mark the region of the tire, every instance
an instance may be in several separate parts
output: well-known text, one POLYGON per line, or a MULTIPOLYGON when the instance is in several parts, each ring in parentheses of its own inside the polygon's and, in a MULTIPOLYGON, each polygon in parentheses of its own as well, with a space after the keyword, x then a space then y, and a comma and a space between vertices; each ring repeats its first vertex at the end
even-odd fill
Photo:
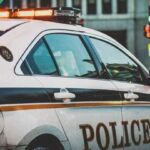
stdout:
POLYGON ((36 146, 31 149, 33 150, 50 150, 50 148, 45 146, 36 146))
POLYGON ((43 137, 39 137, 41 138, 38 138, 31 142, 27 148, 25 149, 28 150, 64 150, 64 149, 58 140, 57 140, 53 138, 43 137))
POLYGON ((50 145, 52 146, 47 146, 43 144, 44 145, 34 145, 26 149, 29 150, 63 150, 59 147, 61 146, 56 146, 50 145))

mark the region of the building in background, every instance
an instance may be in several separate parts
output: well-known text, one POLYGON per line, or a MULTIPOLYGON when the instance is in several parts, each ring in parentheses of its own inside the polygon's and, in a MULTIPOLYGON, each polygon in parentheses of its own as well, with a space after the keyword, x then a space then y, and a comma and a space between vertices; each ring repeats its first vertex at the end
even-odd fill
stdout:
POLYGON ((148 15, 148 8, 149 0, 3 0, 3 1, 0 6, 0 7, 21 8, 47 8, 55 6, 67 6, 80 8, 82 12, 82 15, 85 20, 85 26, 88 27, 101 31, 111 36, 121 43, 127 48, 136 56, 149 68, 150 68, 150 57, 148 52, 147 45, 150 41, 150 39, 146 39, 144 36, 143 32, 143 28, 146 23, 148 15))

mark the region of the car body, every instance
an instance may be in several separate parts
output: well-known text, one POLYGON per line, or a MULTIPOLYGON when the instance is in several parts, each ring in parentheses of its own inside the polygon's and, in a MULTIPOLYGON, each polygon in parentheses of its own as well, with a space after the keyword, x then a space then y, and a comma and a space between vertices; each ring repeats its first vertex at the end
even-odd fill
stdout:
POLYGON ((0 64, 1 68, 0 81, 0 149, 25 149, 29 150, 42 148, 71 150, 105 150, 109 149, 140 150, 150 150, 150 93, 149 74, 147 69, 127 50, 121 45, 113 39, 104 34, 97 31, 76 25, 70 25, 44 21, 15 19, 2 19, 0 22, 0 51, 5 48, 6 52, 1 53, 0 64))

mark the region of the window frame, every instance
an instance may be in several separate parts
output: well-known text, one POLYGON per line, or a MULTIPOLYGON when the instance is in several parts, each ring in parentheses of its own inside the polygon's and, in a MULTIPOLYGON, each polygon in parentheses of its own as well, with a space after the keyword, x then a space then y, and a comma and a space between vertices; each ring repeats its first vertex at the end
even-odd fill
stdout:
POLYGON ((117 44, 117 42, 109 40, 110 39, 101 38, 94 36, 89 35, 91 36, 88 37, 91 42, 91 43, 94 48, 94 50, 97 55, 99 60, 101 60, 101 62, 104 66, 107 72, 107 74, 110 80, 112 80, 120 82, 124 82, 129 83, 128 81, 115 80, 111 78, 111 77, 106 66, 105 67, 105 63, 103 63, 103 62, 100 55, 97 51, 95 46, 94 45, 91 40, 91 38, 99 40, 109 44, 110 45, 116 48, 124 54, 130 59, 138 66, 140 73, 142 77, 142 81, 143 79, 142 83, 137 83, 133 82, 133 84, 143 84, 141 85, 145 84, 144 81, 145 80, 147 76, 146 72, 143 68, 142 65, 139 64, 131 55, 130 53, 130 55, 124 51, 122 47, 119 46, 119 44, 117 44))
MULTIPOLYGON (((33 40, 17 62, 14 70, 16 75, 21 76, 45 76, 54 77, 69 78, 86 79, 101 79, 103 78, 100 78, 99 69, 100 64, 99 64, 96 55, 95 57, 95 52, 94 52, 92 47, 91 46, 87 37, 84 33, 76 31, 68 30, 46 30, 42 32, 33 40), (60 71, 58 76, 52 75, 29 74, 31 75, 24 74, 22 70, 21 69, 21 65, 25 60, 28 55, 38 41, 42 38, 48 34, 64 34, 75 35, 80 37, 81 41, 83 44, 89 55, 93 62, 95 70, 96 70, 97 74, 97 78, 80 77, 65 77, 60 75, 60 71)), ((52 56, 53 54, 51 55, 53 59, 54 56, 52 56)), ((50 54, 53 52, 50 50, 51 51, 50 54)), ((59 69, 58 70, 59 72, 59 69)))

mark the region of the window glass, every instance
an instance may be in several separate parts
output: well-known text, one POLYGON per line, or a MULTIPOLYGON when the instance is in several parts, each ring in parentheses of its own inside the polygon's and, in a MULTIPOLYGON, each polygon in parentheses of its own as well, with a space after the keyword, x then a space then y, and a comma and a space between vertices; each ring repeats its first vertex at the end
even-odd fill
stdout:
POLYGON ((0 4, 0 8, 9 8, 9 0, 2 0, 2 2, 0 4))
POLYGON ((44 8, 50 8, 51 4, 51 0, 41 0, 41 7, 44 8))
POLYGON ((44 42, 42 41, 44 40, 40 40, 34 47, 29 54, 24 62, 21 67, 24 70, 22 70, 26 75, 27 71, 27 70, 25 66, 29 66, 30 69, 33 74, 50 75, 54 74, 58 74, 56 70, 56 68, 52 58, 44 42))
POLYGON ((77 8, 81 9, 81 0, 73 0, 73 4, 72 4, 74 8, 77 8))
POLYGON ((29 8, 35 8, 36 6, 36 0, 29 0, 27 1, 28 7, 29 8))
POLYGON ((91 40, 95 47, 97 51, 108 71, 112 79, 117 80, 133 82, 137 83, 141 83, 142 81, 142 75, 137 64, 124 53, 114 46, 110 44, 103 41, 91 38, 91 40))
POLYGON ((57 0, 57 6, 59 7, 66 6, 66 0, 57 0))
POLYGON ((47 41, 49 46, 52 51, 55 58, 58 66, 61 73, 61 76, 78 77, 89 77, 94 78, 92 77, 97 77, 97 73, 92 60, 89 55, 86 49, 79 36, 66 34, 51 34, 46 36, 45 37, 46 41, 47 41))
POLYGON ((96 0, 87 0, 87 14, 96 14, 96 0))
POLYGON ((121 14, 126 13, 127 13, 127 0, 117 0, 117 13, 121 14))
POLYGON ((14 8, 21 8, 21 4, 23 2, 19 0, 14 0, 14 8))
POLYGON ((102 13, 105 14, 111 14, 112 12, 112 0, 102 0, 102 13))

